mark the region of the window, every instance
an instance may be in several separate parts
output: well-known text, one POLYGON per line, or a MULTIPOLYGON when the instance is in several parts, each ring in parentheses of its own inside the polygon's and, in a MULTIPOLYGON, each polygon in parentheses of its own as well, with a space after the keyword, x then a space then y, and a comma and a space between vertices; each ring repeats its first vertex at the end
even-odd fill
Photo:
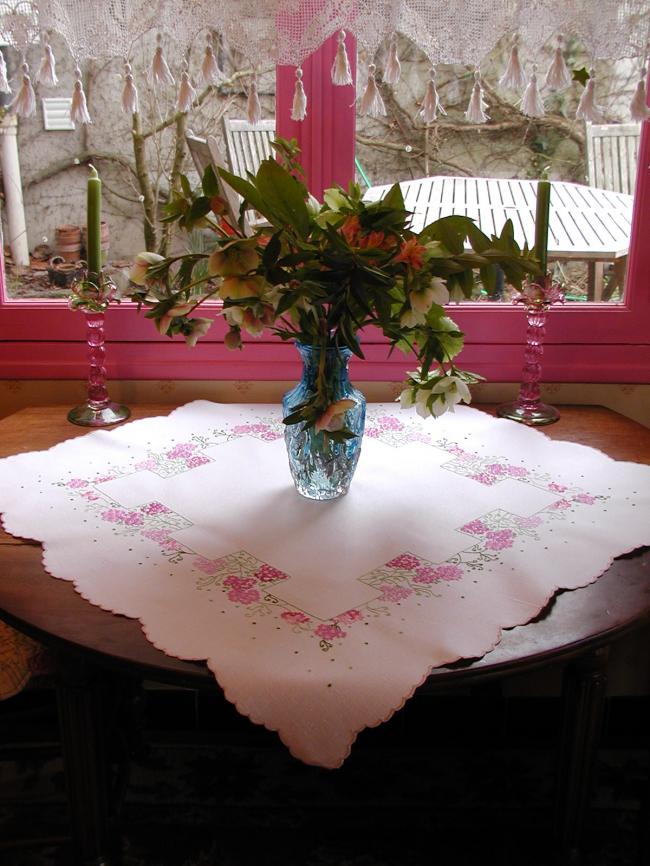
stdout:
MULTIPOLYGON (((599 382, 646 382, 650 369, 650 246, 647 242, 650 222, 650 122, 643 123, 626 291, 623 303, 611 305, 585 303, 554 309, 549 318, 544 360, 544 381, 599 382)), ((137 315, 129 302, 107 313, 108 364, 111 377, 127 379, 250 379, 269 380, 294 378, 297 368, 292 347, 272 341, 248 340, 244 352, 229 353, 221 343, 225 330, 220 319, 192 351, 183 344, 156 335, 150 323, 137 315)), ((0 311, 0 377, 13 379, 84 378, 86 371, 83 316, 70 313, 63 301, 49 300, 9 299, 3 278, 0 311)), ((333 94, 329 76, 332 47, 327 45, 304 66, 305 82, 311 76, 312 91, 320 96, 311 100, 307 119, 301 127, 285 118, 294 83, 293 69, 278 68, 278 132, 284 136, 299 135, 305 161, 316 185, 352 169, 354 116, 345 87, 333 94), (337 98, 350 110, 333 110, 337 98)), ((492 381, 519 381, 526 320, 520 308, 496 304, 468 303, 450 311, 467 336, 462 364, 492 381)), ((353 373, 357 380, 400 380, 409 363, 397 353, 388 360, 385 344, 380 334, 366 334, 363 343, 367 361, 353 373)))

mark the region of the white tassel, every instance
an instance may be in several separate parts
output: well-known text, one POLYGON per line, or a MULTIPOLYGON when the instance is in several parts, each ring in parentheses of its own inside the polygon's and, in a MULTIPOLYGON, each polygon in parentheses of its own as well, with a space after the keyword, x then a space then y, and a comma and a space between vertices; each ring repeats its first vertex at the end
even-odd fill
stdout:
POLYGON ((254 77, 250 85, 247 102, 247 116, 250 123, 256 125, 262 120, 262 111, 258 93, 257 82, 256 77, 254 77))
POLYGON ((515 40, 513 43, 509 60, 505 71, 499 82, 500 86, 510 90, 519 91, 523 90, 526 85, 526 77, 520 61, 517 41, 515 40))
POLYGON ((524 115, 531 117, 541 117, 545 115, 545 111, 544 104, 539 91, 537 80, 537 67, 535 64, 530 79, 522 97, 521 110, 524 115))
POLYGON ((185 69, 182 73, 177 102, 177 111, 186 113, 192 110, 193 103, 196 98, 196 92, 191 83, 189 74, 185 69))
POLYGON ((201 79, 204 85, 217 85, 222 81, 223 77, 215 56, 211 38, 209 35, 208 37, 201 69, 201 79))
POLYGON ((554 58, 547 72, 545 79, 544 86, 551 91, 562 91, 566 89, 571 85, 572 81, 571 75, 567 66, 562 51, 561 36, 557 48, 556 47, 554 58))
POLYGON ((418 115, 426 125, 433 122, 437 119, 438 114, 446 115, 446 112, 440 101, 435 82, 436 74, 433 67, 430 74, 430 79, 427 85, 421 108, 418 115))
POLYGON ((636 87, 634 95, 630 104, 630 113, 632 121, 641 122, 650 117, 650 109, 647 104, 646 83, 646 70, 643 69, 636 87))
POLYGON ((11 89, 8 82, 6 62, 3 54, 0 49, 0 93, 11 93, 11 89))
POLYGON ((157 37, 157 45, 149 72, 148 79, 150 84, 163 86, 167 85, 172 87, 176 82, 171 72, 163 53, 162 42, 162 38, 159 34, 157 37))
POLYGON ((591 68, 589 78, 579 102, 576 112, 576 118, 582 120, 594 123, 602 123, 604 119, 602 112, 595 104, 595 85, 594 70, 591 68))
POLYGON ((124 66, 125 80, 121 100, 123 112, 129 115, 137 114, 139 110, 138 92, 135 85, 130 64, 127 62, 124 66))
POLYGON ((469 123, 481 124, 486 122, 490 119, 484 110, 488 107, 484 101, 483 96, 483 90, 480 83, 480 73, 477 69, 474 75, 475 81, 467 111, 465 113, 465 118, 469 123))
POLYGON ((296 82, 291 115, 291 119, 295 121, 301 121, 305 119, 307 106, 307 99, 302 81, 303 74, 302 70, 299 66, 296 70, 296 82))
POLYGON ((86 96, 83 89, 83 85, 81 75, 81 70, 77 67, 75 71, 76 80, 75 81, 70 112, 70 117, 73 123, 88 124, 92 123, 87 106, 86 96))
POLYGON ((11 104, 11 111, 17 115, 24 118, 31 116, 35 112, 36 106, 36 98, 29 73, 29 67, 27 63, 22 63, 22 82, 18 92, 13 100, 11 104))
POLYGON ((351 85, 353 82, 350 65, 345 43, 346 32, 342 29, 338 34, 338 43, 337 50, 334 62, 332 66, 331 75, 333 84, 340 86, 351 85))
POLYGON ((397 39, 394 34, 391 39, 387 60, 383 75, 383 80, 386 84, 393 85, 397 84, 399 80, 401 72, 401 66, 397 52, 397 39))
POLYGON ((370 64, 368 68, 368 79, 366 88, 361 100, 360 107, 360 114, 363 116, 378 117, 387 115, 386 108, 376 83, 375 75, 376 69, 375 64, 370 64))
POLYGON ((47 87, 55 87, 58 83, 58 79, 56 73, 56 67, 55 58, 51 47, 47 41, 44 41, 44 52, 38 72, 37 77, 37 82, 41 85, 47 87))

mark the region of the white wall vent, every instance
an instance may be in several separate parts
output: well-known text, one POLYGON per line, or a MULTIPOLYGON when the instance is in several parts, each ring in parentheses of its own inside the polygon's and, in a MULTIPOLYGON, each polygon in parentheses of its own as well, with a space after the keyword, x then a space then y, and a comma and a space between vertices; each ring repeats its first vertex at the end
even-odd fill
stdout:
POLYGON ((51 98, 43 98, 42 103, 44 130, 48 131, 71 131, 76 128, 70 117, 72 99, 65 97, 53 97, 51 98))

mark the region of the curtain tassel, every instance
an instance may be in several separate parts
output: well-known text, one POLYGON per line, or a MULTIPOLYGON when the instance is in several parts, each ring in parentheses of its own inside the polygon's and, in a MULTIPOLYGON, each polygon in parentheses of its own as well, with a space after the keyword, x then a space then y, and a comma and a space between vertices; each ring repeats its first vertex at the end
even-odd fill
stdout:
POLYGON ((88 124, 92 123, 87 106, 87 102, 83 87, 81 71, 78 66, 75 70, 75 76, 76 78, 73 91, 72 102, 70 110, 70 117, 73 123, 88 124))
POLYGON ((602 123, 604 118, 601 110, 596 106, 595 99, 595 72, 592 68, 589 73, 590 76, 587 82, 576 111, 576 119, 582 120, 594 123, 602 123))
POLYGON ((553 60, 547 72, 544 83, 546 88, 552 91, 562 91, 568 88, 572 82, 572 78, 564 58, 562 51, 562 37, 559 37, 557 46, 553 60))
POLYGON ((291 119, 295 121, 301 121, 305 119, 307 111, 307 99, 302 81, 303 73, 301 67, 296 67, 296 81, 292 108, 291 119))
POLYGON ((208 34, 204 57, 201 69, 201 75, 202 81, 206 86, 219 84, 222 80, 223 76, 217 62, 214 52, 212 41, 212 37, 208 34))
POLYGON ((29 68, 28 64, 24 62, 21 67, 22 71, 22 81, 19 90, 11 104, 11 111, 17 115, 24 118, 31 116, 35 112, 36 106, 36 97, 29 73, 29 68))
POLYGON ((157 40, 157 45, 151 65, 148 78, 150 84, 163 86, 167 85, 172 86, 176 83, 164 56, 162 45, 162 36, 158 33, 157 40))
POLYGON ((44 52, 38 72, 37 77, 37 82, 41 85, 47 87, 55 87, 58 83, 58 79, 56 73, 56 64, 54 55, 51 47, 45 38, 44 41, 44 52))
POLYGON ((475 81, 473 87, 472 93, 467 111, 465 113, 465 118, 469 123, 480 124, 486 123, 490 118, 485 111, 487 107, 483 97, 483 91, 480 81, 480 71, 477 69, 474 74, 475 81))
POLYGON ((383 82, 390 85, 396 85, 399 80, 401 72, 401 66, 397 52, 397 38, 395 33, 391 38, 387 60, 383 75, 383 82))
POLYGON ((125 81, 122 93, 121 102, 123 112, 129 115, 133 115, 139 111, 138 91, 135 85, 130 63, 126 62, 124 65, 124 75, 125 81))
POLYGON ((526 77, 519 58, 518 42, 516 36, 513 42, 509 59, 506 69, 499 82, 500 86, 507 89, 519 92, 526 87, 526 77))
POLYGON ((640 122, 646 120, 650 115, 650 109, 647 104, 646 81, 646 70, 642 68, 640 77, 636 87, 634 95, 630 104, 630 113, 632 121, 640 122))
POLYGON ((189 73, 186 69, 182 73, 177 102, 177 111, 185 113, 191 111, 194 101, 196 98, 196 92, 191 83, 189 73))
POLYGON ((333 84, 340 86, 351 85, 353 82, 350 65, 345 43, 346 34, 345 30, 340 30, 337 37, 338 43, 335 59, 331 71, 331 76, 333 84))
POLYGON ((436 78, 436 73, 433 67, 430 73, 430 79, 427 85, 422 105, 418 115, 425 124, 433 123, 437 118, 438 114, 446 116, 446 112, 440 101, 435 82, 436 78))
POLYGON ((524 115, 535 118, 545 116, 545 111, 544 104, 540 94, 537 79, 537 66, 534 64, 530 79, 522 97, 521 110, 524 115))
POLYGON ((369 65, 368 70, 368 82, 360 103, 360 115, 365 116, 375 117, 385 116, 387 112, 375 79, 376 67, 374 63, 369 65))
POLYGON ((247 116, 250 123, 254 125, 259 123, 262 118, 262 111, 258 91, 256 76, 253 76, 249 90, 247 102, 247 116))

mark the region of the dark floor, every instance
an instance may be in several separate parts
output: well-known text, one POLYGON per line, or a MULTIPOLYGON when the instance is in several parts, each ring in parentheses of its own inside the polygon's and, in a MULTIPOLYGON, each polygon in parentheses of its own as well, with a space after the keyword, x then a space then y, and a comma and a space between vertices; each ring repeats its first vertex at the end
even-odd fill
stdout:
MULTIPOLYGON (((363 733, 342 770, 328 771, 307 767, 292 759, 271 733, 255 728, 212 695, 169 691, 147 691, 138 734, 128 736, 124 711, 113 727, 116 759, 129 750, 128 776, 118 770, 125 763, 116 760, 113 781, 120 807, 120 856, 124 866, 291 866, 475 866, 497 863, 501 866, 550 866, 555 858, 551 834, 559 705, 556 698, 500 699, 496 696, 416 698, 388 724, 363 733)), ((58 744, 54 699, 51 690, 35 689, 0 705, 0 865, 5 866, 69 866, 63 773, 58 744)), ((585 836, 584 866, 637 863, 640 802, 647 787, 650 702, 646 697, 610 700, 594 795, 585 836)), ((133 701, 124 702, 132 717, 133 701)))

